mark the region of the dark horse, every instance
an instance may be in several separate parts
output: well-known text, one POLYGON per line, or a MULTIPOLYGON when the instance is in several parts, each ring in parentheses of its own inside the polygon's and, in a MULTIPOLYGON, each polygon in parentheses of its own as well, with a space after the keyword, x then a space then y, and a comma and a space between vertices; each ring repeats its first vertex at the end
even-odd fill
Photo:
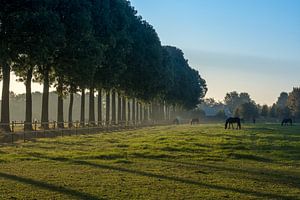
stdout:
POLYGON ((191 125, 195 124, 199 124, 200 121, 199 118, 195 118, 191 119, 190 123, 191 125))
POLYGON ((286 126, 290 124, 292 127, 293 123, 293 122, 291 118, 285 118, 287 119, 283 119, 281 125, 282 126, 286 125, 284 126, 286 126))
POLYGON ((237 129, 241 129, 241 119, 237 117, 231 117, 227 119, 225 125, 225 129, 228 129, 226 128, 230 129, 230 127, 234 128, 233 125, 235 123, 237 123, 237 129), (229 127, 228 125, 229 123, 229 127))

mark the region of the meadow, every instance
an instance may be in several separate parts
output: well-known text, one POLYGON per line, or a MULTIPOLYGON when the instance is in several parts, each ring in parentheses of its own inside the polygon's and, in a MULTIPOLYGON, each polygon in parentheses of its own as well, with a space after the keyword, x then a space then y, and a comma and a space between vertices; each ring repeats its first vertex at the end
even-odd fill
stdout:
POLYGON ((242 130, 224 130, 223 124, 202 124, 193 126, 187 125, 154 127, 118 132, 113 132, 46 139, 0 147, 0 199, 300 199, 300 126, 282 127, 276 124, 269 124, 245 125, 242 130))

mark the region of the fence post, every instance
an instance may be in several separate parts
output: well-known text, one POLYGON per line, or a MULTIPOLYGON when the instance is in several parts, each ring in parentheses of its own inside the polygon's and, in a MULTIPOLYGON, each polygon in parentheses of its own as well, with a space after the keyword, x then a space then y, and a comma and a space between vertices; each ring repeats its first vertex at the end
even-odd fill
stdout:
POLYGON ((75 126, 75 134, 77 137, 77 133, 78 121, 76 121, 75 126))
MULTIPOLYGON (((25 125, 25 121, 24 124, 23 136, 24 144, 26 141, 26 136, 25 125)), ((21 123, 22 123, 22 122, 21 121, 21 123)))
MULTIPOLYGON (((61 135, 63 138, 64 135, 63 128, 61 128, 61 135)), ((56 122, 59 124, 61 122, 56 122)), ((59 126, 57 126, 58 128, 59 130, 59 126)), ((62 121, 62 123, 63 123, 63 122, 62 121)))
MULTIPOLYGON (((37 131, 37 121, 35 119, 34 124, 34 130, 37 131)), ((42 125, 42 124, 41 123, 41 125, 42 125)))
POLYGON ((14 129, 15 123, 16 122, 12 121, 12 132, 14 132, 14 129))

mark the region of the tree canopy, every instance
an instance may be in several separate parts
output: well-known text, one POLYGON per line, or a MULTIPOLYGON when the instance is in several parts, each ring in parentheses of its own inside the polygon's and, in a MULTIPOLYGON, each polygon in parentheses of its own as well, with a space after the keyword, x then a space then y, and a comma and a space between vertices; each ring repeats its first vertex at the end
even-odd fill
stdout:
MULTIPOLYGON (((205 81, 200 75, 198 71, 190 67, 181 50, 175 47, 161 45, 160 39, 153 26, 137 15, 137 11, 131 6, 129 1, 119 0, 20 0, 13 1, 1 0, 0 17, 0 65, 5 83, 3 93, 4 106, 9 104, 9 75, 11 67, 20 77, 20 81, 30 81, 34 77, 44 83, 45 102, 43 106, 47 107, 47 100, 50 86, 53 82, 57 88, 57 92, 62 95, 67 92, 76 92, 78 88, 87 88, 91 89, 100 87, 119 90, 125 95, 147 101, 157 100, 189 109, 194 108, 206 94, 207 88, 205 81)), ((28 93, 32 90, 28 84, 28 93)), ((2 112, 9 113, 9 109, 2 112)), ((9 119, 9 114, 4 118, 9 119)), ((46 116, 48 111, 44 110, 46 116)), ((43 118, 47 121, 47 117, 43 118)))

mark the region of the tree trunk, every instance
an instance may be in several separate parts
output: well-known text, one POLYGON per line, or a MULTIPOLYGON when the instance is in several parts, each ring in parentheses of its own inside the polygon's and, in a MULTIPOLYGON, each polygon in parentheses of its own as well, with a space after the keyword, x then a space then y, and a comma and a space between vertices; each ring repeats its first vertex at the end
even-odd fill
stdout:
POLYGON ((84 127, 85 125, 85 90, 83 87, 81 90, 81 108, 80 121, 81 127, 84 127))
POLYGON ((64 123, 63 106, 63 84, 61 78, 59 78, 57 91, 58 95, 57 113, 57 122, 58 128, 64 128, 64 123))
POLYGON ((144 121, 143 120, 143 103, 140 103, 140 115, 139 119, 140 117, 140 122, 144 121))
POLYGON ((110 124, 110 105, 111 107, 110 102, 110 92, 111 91, 107 90, 106 95, 106 124, 110 124))
POLYGON ((115 124, 116 124, 116 91, 114 90, 112 90, 112 123, 115 124))
POLYGON ((117 117, 118 116, 117 120, 119 125, 122 121, 122 99, 120 95, 120 92, 118 95, 118 102, 117 100, 118 104, 117 102, 118 107, 117 111, 118 110, 117 114, 118 113, 117 117))
POLYGON ((158 115, 157 111, 158 113, 157 104, 155 100, 152 104, 152 119, 155 121, 157 121, 158 117, 158 115))
POLYGON ((9 95, 10 77, 10 66, 6 63, 2 66, 3 82, 2 96, 1 109, 1 123, 2 123, 1 127, 4 131, 8 132, 12 131, 10 129, 10 118, 9 99, 9 95))
POLYGON ((130 101, 128 98, 127 104, 128 110, 127 115, 128 113, 128 118, 127 119, 129 125, 131 121, 131 106, 130 101))
POLYGON ((138 102, 136 102, 136 122, 139 123, 140 121, 140 103, 138 102))
POLYGON ((133 98, 132 105, 132 120, 135 125, 136 122, 136 100, 137 99, 133 98))
POLYGON ((25 115, 25 119, 24 130, 27 131, 32 131, 32 100, 31 85, 33 69, 31 66, 30 69, 28 69, 26 76, 25 86, 26 88, 26 102, 25 115))
POLYGON ((152 122, 154 118, 153 109, 153 101, 152 101, 149 106, 149 117, 151 121, 152 119, 152 122))
POLYGON ((98 125, 102 125, 102 119, 103 121, 102 116, 102 90, 100 87, 98 90, 98 125))
POLYGON ((148 121, 149 120, 148 117, 148 113, 149 109, 148 111, 149 105, 147 104, 145 105, 144 106, 144 121, 148 121))
POLYGON ((69 121, 68 125, 70 129, 71 128, 73 127, 73 108, 74 98, 74 94, 72 91, 70 94, 69 112, 68 113, 68 123, 69 121))
POLYGON ((142 123, 145 119, 144 117, 145 109, 145 104, 143 103, 141 103, 141 108, 140 108, 141 110, 140 117, 142 123))
POLYGON ((121 119, 125 124, 126 120, 126 109, 127 111, 126 106, 126 97, 122 97, 122 117, 121 118, 123 119, 121 119))
POLYGON ((93 126, 95 126, 95 104, 94 89, 93 87, 90 88, 89 101, 89 124, 93 126))
POLYGON ((44 78, 43 83, 43 88, 42 105, 42 110, 41 119, 42 127, 45 129, 49 129, 49 89, 50 85, 49 76, 49 69, 48 66, 45 70, 44 68, 43 74, 44 78))

